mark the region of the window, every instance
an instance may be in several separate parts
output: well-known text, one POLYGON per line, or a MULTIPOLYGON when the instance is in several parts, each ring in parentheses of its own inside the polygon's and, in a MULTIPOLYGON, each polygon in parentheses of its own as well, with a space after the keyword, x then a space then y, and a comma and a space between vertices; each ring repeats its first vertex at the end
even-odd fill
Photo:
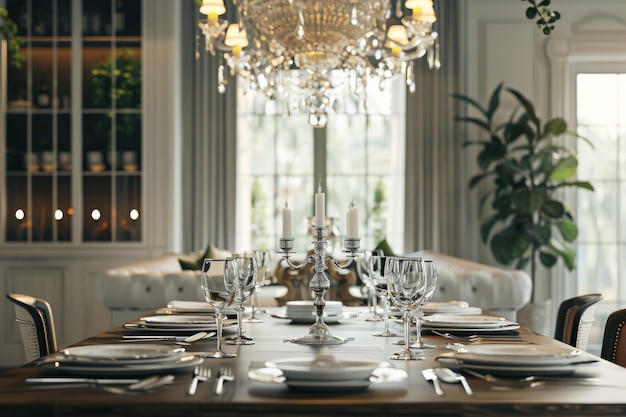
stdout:
POLYGON ((579 178, 590 181, 596 190, 593 194, 583 191, 577 192, 577 219, 579 230, 577 245, 578 260, 577 289, 579 294, 601 292, 605 300, 596 309, 596 323, 589 344, 601 345, 604 324, 609 313, 626 302, 626 222, 622 219, 626 218, 626 72, 580 72, 576 74, 576 110, 577 132, 592 141, 594 148, 579 142, 579 178))
POLYGON ((403 80, 398 79, 387 89, 381 92, 376 81, 369 84, 365 114, 355 111, 356 103, 344 103, 344 112, 329 115, 327 128, 313 129, 308 122, 308 115, 296 112, 287 118, 280 109, 284 104, 279 100, 267 101, 260 92, 246 91, 239 103, 238 114, 237 197, 237 249, 276 249, 282 229, 281 210, 286 200, 293 211, 293 228, 296 250, 302 254, 311 248, 307 220, 314 215, 313 200, 320 179, 326 196, 330 248, 340 251, 345 233, 345 214, 352 200, 359 209, 359 231, 362 249, 372 249, 384 236, 392 242, 394 249, 401 250, 404 212, 404 152, 405 96, 403 80))

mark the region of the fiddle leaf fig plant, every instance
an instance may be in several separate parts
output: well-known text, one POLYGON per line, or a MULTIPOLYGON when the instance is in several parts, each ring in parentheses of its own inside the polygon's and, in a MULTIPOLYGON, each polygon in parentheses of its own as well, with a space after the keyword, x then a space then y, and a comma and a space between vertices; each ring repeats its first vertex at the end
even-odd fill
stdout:
POLYGON ((505 122, 497 123, 497 115, 500 105, 500 96, 504 86, 501 82, 493 92, 486 107, 466 95, 454 94, 455 98, 466 103, 478 111, 479 116, 457 117, 460 121, 476 126, 486 133, 486 139, 465 141, 463 146, 478 146, 477 161, 480 172, 469 180, 469 187, 473 188, 482 183, 490 184, 480 201, 480 208, 482 220, 480 231, 483 242, 488 243, 494 257, 499 263, 521 269, 530 265, 531 279, 535 279, 537 261, 549 269, 561 259, 570 271, 575 268, 576 253, 570 244, 577 238, 578 229, 567 202, 561 201, 558 191, 569 186, 594 191, 590 182, 574 180, 578 165, 577 155, 573 150, 559 144, 552 139, 559 137, 570 137, 582 139, 591 145, 589 141, 572 132, 568 132, 566 122, 561 118, 555 118, 542 123, 532 103, 519 92, 511 88, 505 89, 519 104, 505 122))

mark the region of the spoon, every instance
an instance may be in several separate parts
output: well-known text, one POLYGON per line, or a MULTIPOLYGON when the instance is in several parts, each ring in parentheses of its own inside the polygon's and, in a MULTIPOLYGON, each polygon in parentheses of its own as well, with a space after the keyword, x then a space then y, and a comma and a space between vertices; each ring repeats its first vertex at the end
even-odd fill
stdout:
POLYGON ((473 395, 473 392, 466 380, 465 377, 460 374, 455 372, 448 368, 438 367, 434 369, 435 373, 439 379, 446 383, 461 383, 465 391, 469 395, 473 395))

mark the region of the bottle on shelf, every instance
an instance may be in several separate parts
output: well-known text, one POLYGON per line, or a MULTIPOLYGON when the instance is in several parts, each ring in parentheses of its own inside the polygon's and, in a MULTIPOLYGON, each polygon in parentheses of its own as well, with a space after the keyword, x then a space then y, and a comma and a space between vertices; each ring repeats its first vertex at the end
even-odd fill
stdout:
POLYGON ((35 98, 35 103, 38 108, 49 108, 51 104, 51 100, 50 93, 46 79, 43 75, 38 88, 34 96, 35 98))

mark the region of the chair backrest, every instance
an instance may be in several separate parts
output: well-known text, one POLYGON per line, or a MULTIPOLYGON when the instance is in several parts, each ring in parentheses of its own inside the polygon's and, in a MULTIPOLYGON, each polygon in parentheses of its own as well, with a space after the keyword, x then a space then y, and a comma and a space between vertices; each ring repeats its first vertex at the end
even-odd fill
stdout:
POLYGON ((42 299, 26 295, 13 293, 7 294, 7 298, 14 303, 16 318, 21 335, 27 361, 31 361, 43 356, 47 355, 57 350, 57 345, 56 334, 52 310, 49 303, 42 299))
POLYGON ((626 309, 621 309, 610 314, 607 320, 605 327, 601 352, 601 357, 604 359, 617 364, 626 368, 626 309))
POLYGON ((586 350, 592 324, 594 320, 594 316, 595 304, 603 298, 601 294, 587 294, 566 300, 561 303, 557 316, 555 335, 555 339, 563 342, 582 350, 586 350))

